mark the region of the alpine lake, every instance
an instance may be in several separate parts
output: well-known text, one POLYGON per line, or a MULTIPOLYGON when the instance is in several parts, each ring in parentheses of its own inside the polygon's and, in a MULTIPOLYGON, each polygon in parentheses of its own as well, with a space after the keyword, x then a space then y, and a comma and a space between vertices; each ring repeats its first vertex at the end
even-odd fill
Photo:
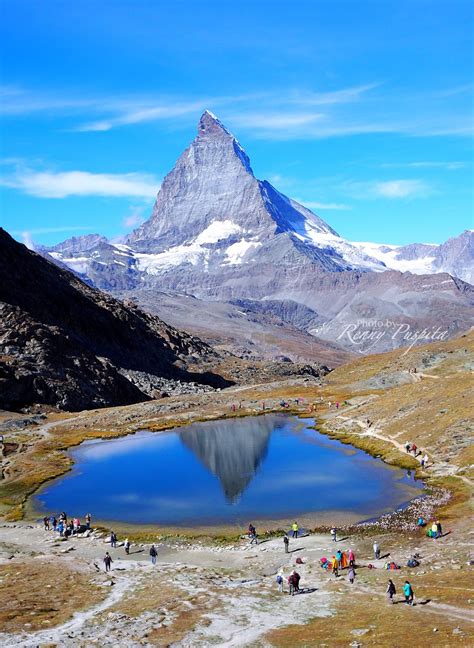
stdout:
POLYGON ((375 517, 403 506, 423 491, 423 484, 415 480, 409 472, 386 464, 381 460, 326 436, 314 429, 314 421, 283 414, 269 414, 260 416, 197 423, 158 433, 143 431, 117 439, 86 441, 70 452, 75 464, 69 473, 47 484, 33 497, 34 510, 43 514, 64 511, 80 517, 90 510, 95 520, 114 521, 137 525, 158 525, 166 527, 245 526, 250 522, 310 520, 315 524, 345 518, 353 522, 375 517))

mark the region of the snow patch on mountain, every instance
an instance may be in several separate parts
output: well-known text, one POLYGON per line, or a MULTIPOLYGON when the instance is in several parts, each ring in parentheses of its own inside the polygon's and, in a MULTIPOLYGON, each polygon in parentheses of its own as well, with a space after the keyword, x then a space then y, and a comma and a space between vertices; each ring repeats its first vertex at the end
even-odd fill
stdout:
POLYGON ((226 250, 226 256, 227 258, 226 263, 230 265, 235 265, 242 264, 246 255, 250 250, 255 250, 263 244, 259 241, 253 241, 242 239, 241 240, 229 246, 226 250))

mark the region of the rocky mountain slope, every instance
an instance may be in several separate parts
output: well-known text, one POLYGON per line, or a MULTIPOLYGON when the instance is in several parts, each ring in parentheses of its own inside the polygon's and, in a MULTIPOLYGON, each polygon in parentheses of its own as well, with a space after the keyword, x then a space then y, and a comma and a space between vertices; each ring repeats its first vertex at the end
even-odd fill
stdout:
MULTIPOLYGON (((473 258, 472 232, 467 232, 441 246, 419 245, 399 247, 349 242, 342 238, 317 215, 254 176, 248 156, 235 138, 214 115, 206 111, 199 122, 197 137, 181 156, 162 184, 151 217, 121 244, 113 244, 97 235, 75 238, 43 251, 87 277, 97 287, 131 297, 160 314, 160 293, 177 299, 196 298, 206 302, 206 308, 211 314, 220 302, 238 304, 250 323, 262 306, 256 303, 265 300, 265 310, 286 325, 290 312, 293 325, 302 332, 353 351, 382 351, 408 343, 401 335, 389 335, 402 326, 405 333, 428 330, 425 335, 445 332, 449 336, 472 325, 474 321, 474 289, 458 277, 472 278, 473 258), (362 327, 372 335, 358 345, 346 332, 362 327), (374 342, 373 322, 384 323, 386 333, 374 342), (418 272, 439 273, 428 278, 398 271, 408 269, 418 272), (153 301, 149 296, 154 290, 158 297, 153 301), (441 273, 452 270, 454 277, 441 273)), ((194 331, 194 321, 181 322, 178 314, 173 323, 194 331)), ((220 325, 215 330, 216 336, 223 332, 220 325)), ((248 348, 248 331, 243 337, 248 348)), ((229 316, 228 325, 231 331, 233 323, 229 316)))
POLYGON ((63 270, 15 241, 5 231, 0 229, 0 408, 15 409, 38 403, 74 410, 89 407, 130 403, 146 400, 157 390, 185 389, 229 384, 219 376, 209 373, 196 373, 189 369, 217 358, 214 351, 200 340, 172 328, 156 317, 143 312, 133 304, 126 305, 86 285, 68 271, 63 270))

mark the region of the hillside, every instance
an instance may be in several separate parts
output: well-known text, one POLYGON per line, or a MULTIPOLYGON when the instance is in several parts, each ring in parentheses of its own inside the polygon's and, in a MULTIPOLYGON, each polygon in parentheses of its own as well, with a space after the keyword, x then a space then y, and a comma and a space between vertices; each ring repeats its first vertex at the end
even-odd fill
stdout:
POLYGON ((16 409, 35 404, 43 404, 70 410, 109 405, 118 405, 146 400, 158 390, 169 390, 192 382, 202 386, 224 386, 228 383, 217 375, 193 372, 188 368, 218 357, 211 348, 200 340, 168 326, 157 317, 145 313, 133 304, 125 304, 84 284, 81 280, 13 240, 4 230, 0 231, 0 408, 16 409))

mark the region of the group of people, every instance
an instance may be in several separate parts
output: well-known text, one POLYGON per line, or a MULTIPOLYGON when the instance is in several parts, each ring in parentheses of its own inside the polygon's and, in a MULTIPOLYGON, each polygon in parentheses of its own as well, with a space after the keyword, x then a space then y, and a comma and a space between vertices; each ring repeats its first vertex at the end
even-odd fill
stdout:
MULTIPOLYGON (((152 565, 156 565, 158 553, 158 551, 154 543, 150 548, 149 553, 152 565)), ((109 552, 107 551, 103 559, 106 571, 110 571, 113 560, 109 552)), ((111 548, 116 549, 117 547, 117 535, 112 529, 110 532, 109 540, 111 548)), ((131 544, 128 538, 126 538, 123 543, 124 550, 126 555, 129 555, 130 553, 131 544)))
POLYGON ((429 460, 427 453, 423 455, 422 450, 418 448, 416 444, 411 442, 407 441, 404 446, 407 453, 409 454, 413 453, 415 458, 421 455, 420 464, 422 468, 427 467, 429 460))
MULTIPOLYGON (((405 603, 413 606, 414 602, 414 591, 412 586, 410 582, 406 580, 403 586, 403 591, 405 599, 405 603)), ((387 597, 391 604, 395 604, 394 597, 396 593, 396 588, 391 578, 389 580, 386 592, 387 597)))
POLYGON ((91 523, 92 517, 90 513, 85 514, 85 522, 83 525, 79 518, 75 517, 68 520, 68 515, 64 511, 57 515, 57 516, 53 514, 49 516, 45 516, 43 519, 44 530, 49 531, 53 531, 59 533, 60 537, 67 537, 75 535, 91 528, 91 523))
POLYGON ((320 566, 325 569, 333 573, 337 579, 340 570, 348 568, 348 579, 352 584, 355 579, 355 555, 352 549, 350 549, 344 552, 339 549, 329 560, 325 557, 320 558, 320 566))
MULTIPOLYGON (((294 569, 290 574, 287 579, 288 587, 288 591, 289 595, 293 595, 301 591, 299 585, 301 578, 300 574, 297 573, 294 569)), ((283 592, 284 576, 281 569, 276 576, 276 580, 278 587, 279 592, 283 592)))
MULTIPOLYGON (((258 537, 255 526, 251 523, 249 523, 247 533, 247 535, 250 541, 250 544, 258 544, 258 537)), ((297 539, 300 531, 298 523, 295 521, 291 527, 291 533, 293 539, 297 539)), ((289 553, 289 536, 286 532, 283 537, 284 549, 285 553, 289 553)))
POLYGON ((433 538, 440 538, 442 535, 442 526, 439 520, 435 520, 437 521, 433 521, 429 528, 427 532, 427 536, 433 538))

